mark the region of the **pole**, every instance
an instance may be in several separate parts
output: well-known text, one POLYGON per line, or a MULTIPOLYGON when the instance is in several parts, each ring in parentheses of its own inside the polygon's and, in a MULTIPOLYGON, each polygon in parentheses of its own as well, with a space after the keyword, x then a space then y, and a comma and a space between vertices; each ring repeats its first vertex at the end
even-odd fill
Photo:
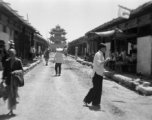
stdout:
POLYGON ((116 56, 116 31, 115 29, 114 38, 114 49, 115 47, 114 52, 116 56))
POLYGON ((118 5, 118 6, 127 10, 131 11, 132 10, 128 8, 120 5, 118 5))
POLYGON ((27 15, 27 19, 29 23, 29 21, 28 14, 27 15))

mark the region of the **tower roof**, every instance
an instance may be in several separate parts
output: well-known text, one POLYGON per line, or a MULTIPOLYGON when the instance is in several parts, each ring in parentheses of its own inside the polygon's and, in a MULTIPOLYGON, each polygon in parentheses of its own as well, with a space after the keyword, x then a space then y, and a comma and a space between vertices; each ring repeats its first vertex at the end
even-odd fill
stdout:
POLYGON ((63 28, 61 28, 58 24, 56 27, 51 29, 50 34, 60 34, 64 35, 67 34, 63 28))

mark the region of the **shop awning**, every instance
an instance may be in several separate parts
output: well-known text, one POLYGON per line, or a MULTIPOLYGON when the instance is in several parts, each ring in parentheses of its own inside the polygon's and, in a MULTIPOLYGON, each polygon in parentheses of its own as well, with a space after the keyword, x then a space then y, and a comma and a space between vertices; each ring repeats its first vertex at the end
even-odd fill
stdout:
POLYGON ((89 33, 95 34, 102 37, 109 37, 114 35, 116 31, 116 37, 115 35, 116 39, 122 39, 127 38, 136 37, 136 34, 128 33, 123 33, 121 30, 117 29, 118 30, 113 30, 102 32, 91 32, 89 33))
POLYGON ((116 30, 110 30, 112 31, 100 32, 91 32, 102 37, 108 37, 114 35, 115 31, 116 30))

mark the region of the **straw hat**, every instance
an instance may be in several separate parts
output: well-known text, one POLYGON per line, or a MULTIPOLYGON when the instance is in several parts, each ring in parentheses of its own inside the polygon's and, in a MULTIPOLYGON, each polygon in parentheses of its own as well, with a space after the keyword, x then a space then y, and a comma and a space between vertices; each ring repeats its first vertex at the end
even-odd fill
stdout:
POLYGON ((7 42, 10 44, 13 45, 15 44, 14 41, 15 40, 11 40, 7 42))

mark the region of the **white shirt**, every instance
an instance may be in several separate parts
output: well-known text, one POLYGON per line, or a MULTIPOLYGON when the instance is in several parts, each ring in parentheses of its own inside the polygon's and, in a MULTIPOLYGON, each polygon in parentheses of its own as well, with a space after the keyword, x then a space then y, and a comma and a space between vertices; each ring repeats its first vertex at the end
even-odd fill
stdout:
POLYGON ((124 51, 122 52, 121 52, 120 56, 121 54, 123 61, 126 57, 126 52, 124 51))
POLYGON ((32 47, 30 50, 31 53, 34 53, 34 49, 32 47))
POLYGON ((64 62, 63 59, 63 54, 60 52, 56 52, 55 55, 54 59, 56 63, 63 63, 64 62))
POLYGON ((100 63, 104 61, 104 57, 102 52, 100 51, 99 51, 95 54, 93 62, 93 77, 96 71, 96 75, 97 74, 101 76, 103 76, 104 72, 104 63, 100 63))
POLYGON ((31 53, 35 53, 36 51, 36 50, 33 46, 30 50, 31 53))

